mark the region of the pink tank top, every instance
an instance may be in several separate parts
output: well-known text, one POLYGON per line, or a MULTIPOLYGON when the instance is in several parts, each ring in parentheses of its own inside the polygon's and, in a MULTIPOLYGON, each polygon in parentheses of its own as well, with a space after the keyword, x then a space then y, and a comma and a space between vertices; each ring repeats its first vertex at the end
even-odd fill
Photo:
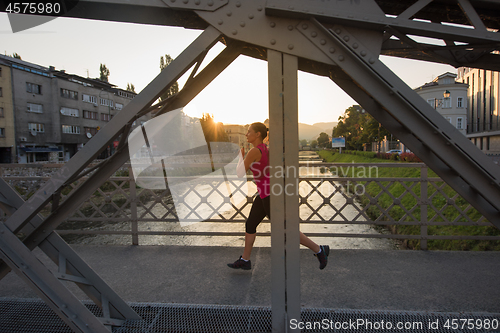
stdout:
POLYGON ((270 195, 270 186, 269 167, 268 169, 269 163, 269 150, 265 144, 259 144, 257 147, 261 152, 262 155, 260 161, 252 163, 250 168, 254 176, 254 180, 258 189, 259 195, 262 199, 270 195))

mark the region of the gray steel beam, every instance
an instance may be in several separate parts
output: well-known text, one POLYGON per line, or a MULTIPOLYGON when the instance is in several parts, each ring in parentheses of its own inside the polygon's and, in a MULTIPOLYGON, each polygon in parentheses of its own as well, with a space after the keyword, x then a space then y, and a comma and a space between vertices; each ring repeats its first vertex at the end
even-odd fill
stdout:
POLYGON ((310 35, 312 31, 329 41, 323 44, 318 42, 319 38, 313 40, 316 46, 324 50, 325 54, 329 53, 331 57, 344 72, 372 98, 380 105, 409 132, 419 140, 425 147, 434 153, 420 156, 426 163, 447 165, 446 169, 435 170, 443 179, 447 179, 449 185, 465 198, 469 198, 471 204, 496 226, 500 228, 500 173, 497 166, 485 155, 480 151, 464 136, 460 133, 418 95, 377 59, 378 55, 370 53, 356 37, 349 33, 348 29, 342 26, 337 26, 333 31, 329 31, 316 21, 316 25, 304 30, 304 35, 310 35), (328 51, 333 47, 339 51, 332 54, 328 51))
MULTIPOLYGON (((273 222, 271 225, 271 260, 272 274, 271 278, 272 288, 271 303, 272 301, 272 328, 273 332, 286 332, 287 326, 286 279, 285 244, 285 198, 283 193, 280 195, 271 195, 271 218, 273 222)), ((269 127, 274 129, 269 132, 270 152, 269 160, 271 173, 279 168, 283 166, 284 139, 283 110, 283 83, 282 72, 283 68, 282 53, 272 50, 268 50, 268 67, 269 111, 269 127)), ((271 189, 276 188, 284 189, 284 178, 271 177, 270 182, 271 189)))
POLYGON ((269 109, 270 145, 271 207, 271 231, 272 247, 271 251, 272 269, 272 301, 273 313, 272 322, 273 332, 284 332, 289 328, 288 322, 292 319, 300 320, 300 255, 298 193, 298 184, 295 180, 298 176, 298 114, 297 81, 298 61, 296 57, 268 49, 269 77, 269 109), (285 172, 284 177, 274 177, 285 172))
POLYGON ((12 268, 47 304, 74 332, 86 332, 90 333, 94 332, 109 333, 108 329, 59 281, 7 227, 4 223, 0 223, 0 258, 12 268))

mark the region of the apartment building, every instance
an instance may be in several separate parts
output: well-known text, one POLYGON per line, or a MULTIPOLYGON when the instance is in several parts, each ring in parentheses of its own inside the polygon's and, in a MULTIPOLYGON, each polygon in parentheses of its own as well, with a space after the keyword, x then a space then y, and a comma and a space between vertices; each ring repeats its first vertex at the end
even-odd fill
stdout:
POLYGON ((489 155, 496 155, 500 154, 500 117, 499 113, 500 103, 499 99, 500 95, 500 85, 499 72, 465 67, 458 68, 458 76, 457 81, 465 83, 469 86, 467 97, 468 106, 467 137, 480 149, 485 153, 489 155))
POLYGON ((0 163, 12 163, 16 159, 14 118, 13 103, 12 104, 13 97, 12 93, 11 72, 11 68, 0 63, 0 163))
POLYGON ((461 82, 456 82, 457 74, 447 72, 435 78, 433 81, 415 89, 414 90, 423 98, 438 112, 444 117, 463 134, 466 135, 467 123, 467 113, 468 107, 467 96, 468 84, 461 82))
MULTIPOLYGON (((136 94, 118 88, 114 85, 97 79, 86 78, 56 70, 54 67, 45 67, 9 57, 0 55, 0 67, 10 70, 12 95, 11 102, 14 121, 14 139, 13 146, 15 150, 14 161, 21 163, 44 162, 64 162, 68 160, 75 154, 122 109, 134 98, 136 94)), ((106 158, 115 151, 116 141, 102 153, 98 158, 106 158)), ((141 118, 139 122, 144 122, 151 118, 150 115, 141 118)))

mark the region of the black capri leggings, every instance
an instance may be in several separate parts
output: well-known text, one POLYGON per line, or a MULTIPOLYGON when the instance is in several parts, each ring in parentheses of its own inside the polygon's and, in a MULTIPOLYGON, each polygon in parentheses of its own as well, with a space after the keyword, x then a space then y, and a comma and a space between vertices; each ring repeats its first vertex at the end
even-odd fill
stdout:
POLYGON ((256 234, 256 228, 260 223, 266 215, 270 219, 270 196, 268 196, 263 199, 258 194, 254 201, 248 218, 246 222, 246 233, 252 234, 256 234))

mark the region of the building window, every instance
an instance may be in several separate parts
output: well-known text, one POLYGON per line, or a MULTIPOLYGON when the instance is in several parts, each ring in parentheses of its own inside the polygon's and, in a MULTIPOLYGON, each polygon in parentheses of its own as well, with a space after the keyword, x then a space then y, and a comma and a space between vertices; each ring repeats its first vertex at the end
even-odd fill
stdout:
POLYGON ((41 94, 42 92, 42 90, 41 85, 31 83, 27 82, 26 84, 27 90, 28 93, 37 94, 41 94))
POLYGON ((443 98, 443 108, 450 108, 452 107, 451 98, 447 97, 449 98, 443 98))
POLYGON ((114 107, 112 106, 114 106, 114 102, 113 101, 108 99, 100 98, 100 104, 104 106, 114 107))
POLYGON ((431 107, 436 108, 436 99, 428 99, 427 102, 431 107))
POLYGON ((28 123, 28 129, 31 131, 40 132, 38 133, 43 133, 44 131, 44 124, 38 123, 28 123))
POLYGON ((2 77, 2 67, 0 67, 0 77, 2 77))
POLYGON ((490 150, 490 137, 488 137, 490 136, 486 137, 486 150, 490 150))
POLYGON ((0 89, 0 97, 3 97, 3 91, 1 86, 0 89))
POLYGON ((80 127, 78 126, 66 125, 62 125, 62 132, 68 134, 80 134, 80 127))
POLYGON ((80 110, 71 108, 63 107, 62 107, 60 111, 62 115, 75 117, 79 117, 79 111, 80 110))
POLYGON ((97 120, 98 118, 98 112, 90 111, 83 110, 83 118, 97 120))
POLYGON ((464 100, 463 97, 458 97, 457 100, 457 108, 462 108, 464 107, 463 103, 464 105, 463 100, 464 100))
POLYGON ((122 110, 123 108, 123 104, 119 103, 116 103, 116 108, 115 106, 116 110, 122 110))
POLYGON ((0 137, 3 137, 1 138, 5 137, 5 128, 0 128, 0 137))
POLYGON ((39 113, 43 113, 43 106, 39 104, 28 103, 27 106, 27 111, 30 112, 39 113))
POLYGON ((0 107, 0 118, 4 118, 4 108, 2 107, 0 107))
POLYGON ((105 113, 101 113, 101 120, 104 121, 110 121, 113 116, 114 115, 112 115, 105 113))
POLYGON ((82 94, 82 100, 85 102, 91 103, 97 105, 97 97, 92 95, 90 95, 82 94))
POLYGON ((459 129, 463 129, 463 119, 462 117, 458 117, 457 119, 456 128, 459 129))
POLYGON ((98 133, 97 128, 89 127, 84 127, 85 134, 89 133, 93 136, 98 133))
POLYGON ((78 92, 66 89, 61 88, 61 97, 77 100, 78 100, 78 92))

